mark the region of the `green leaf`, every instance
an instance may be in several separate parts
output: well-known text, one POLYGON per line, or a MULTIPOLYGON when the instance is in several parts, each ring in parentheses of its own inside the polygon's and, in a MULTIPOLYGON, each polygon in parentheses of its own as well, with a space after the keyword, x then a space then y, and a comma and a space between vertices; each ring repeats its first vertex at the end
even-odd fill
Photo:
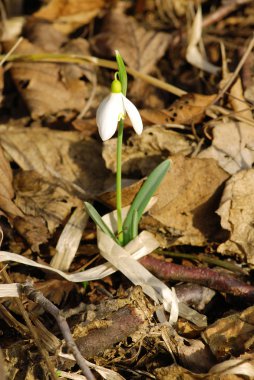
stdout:
POLYGON ((136 208, 133 213, 132 223, 131 225, 132 231, 131 236, 132 234, 132 239, 134 239, 138 234, 138 222, 139 224, 138 216, 138 212, 136 208))
POLYGON ((122 92, 124 96, 126 96, 127 90, 127 74, 124 62, 119 52, 116 49, 116 59, 118 67, 119 80, 120 80, 122 87, 122 92))
POLYGON ((148 177, 144 183, 133 201, 128 213, 123 225, 124 241, 124 245, 126 244, 134 238, 133 231, 135 230, 135 226, 132 225, 133 221, 138 224, 145 209, 149 201, 159 186, 161 182, 166 174, 170 166, 170 160, 165 160, 155 168, 152 172, 148 177), (135 212, 138 215, 134 216, 135 212))
POLYGON ((86 209, 89 215, 100 229, 106 234, 112 238, 113 238, 116 243, 119 244, 119 242, 117 238, 116 237, 105 223, 97 211, 93 206, 93 205, 88 202, 84 202, 86 209))

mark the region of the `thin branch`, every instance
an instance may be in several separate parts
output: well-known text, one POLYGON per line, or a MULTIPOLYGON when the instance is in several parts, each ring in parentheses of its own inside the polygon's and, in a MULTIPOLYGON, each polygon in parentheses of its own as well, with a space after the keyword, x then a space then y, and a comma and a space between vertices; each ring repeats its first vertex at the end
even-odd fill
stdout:
POLYGON ((40 292, 36 290, 31 283, 28 282, 24 284, 20 284, 19 289, 20 293, 25 295, 31 300, 38 304, 46 311, 52 315, 55 319, 62 333, 68 347, 71 352, 75 358, 77 363, 88 380, 96 380, 86 363, 85 358, 81 354, 77 346, 72 337, 68 324, 66 320, 61 313, 59 309, 40 292))
POLYGON ((191 282, 225 293, 230 294, 234 296, 243 297, 247 302, 254 302, 254 286, 249 285, 234 277, 224 273, 208 268, 189 267, 169 262, 164 261, 150 255, 140 259, 140 262, 149 270, 154 274, 165 281, 176 281, 191 282))
MULTIPOLYGON (((23 305, 22 301, 18 298, 15 298, 15 301, 25 321, 29 331, 34 340, 35 343, 41 353, 42 356, 45 362, 46 363, 50 373, 53 380, 58 380, 54 367, 51 362, 49 358, 48 353, 45 349, 41 344, 41 342, 36 330, 31 322, 31 321, 27 312, 23 305)), ((1 273, 2 277, 4 278, 7 283, 11 284, 12 282, 8 274, 5 269, 6 268, 2 268, 1 273)))

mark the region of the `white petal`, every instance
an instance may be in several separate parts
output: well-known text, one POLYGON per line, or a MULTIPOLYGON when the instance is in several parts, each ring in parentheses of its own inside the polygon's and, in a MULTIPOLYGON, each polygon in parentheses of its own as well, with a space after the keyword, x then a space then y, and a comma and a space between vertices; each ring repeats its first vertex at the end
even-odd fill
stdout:
POLYGON ((123 95, 123 99, 124 107, 129 117, 135 131, 139 136, 142 133, 143 129, 143 125, 141 117, 138 110, 137 109, 133 103, 124 96, 123 95))
POLYGON ((119 115, 124 113, 123 102, 121 93, 112 93, 104 99, 100 105, 97 111, 96 116, 96 120, 98 127, 99 133, 102 140, 105 141, 111 138, 114 134, 117 128, 118 121, 119 115))

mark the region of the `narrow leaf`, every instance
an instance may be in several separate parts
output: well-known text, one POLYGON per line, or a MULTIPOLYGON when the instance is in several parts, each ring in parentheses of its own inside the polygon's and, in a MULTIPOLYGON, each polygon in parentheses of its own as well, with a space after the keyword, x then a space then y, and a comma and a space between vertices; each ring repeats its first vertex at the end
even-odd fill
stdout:
POLYGON ((132 233, 133 229, 132 226, 133 220, 139 222, 144 211, 149 201, 159 186, 170 166, 170 160, 165 160, 155 168, 146 180, 133 201, 129 211, 123 225, 124 241, 124 245, 128 243, 128 242, 134 238, 132 233), (136 218, 132 215, 136 212, 138 213, 136 218))
POLYGON ((132 232, 132 239, 134 239, 138 234, 138 224, 139 222, 138 217, 138 213, 136 208, 133 213, 132 226, 131 224, 132 232))
POLYGON ((112 232, 105 223, 95 208, 88 202, 84 202, 86 209, 89 215, 93 220, 98 227, 106 234, 112 238, 113 238, 116 243, 119 244, 119 242, 115 235, 112 232))
POLYGON ((124 62, 119 52, 116 49, 116 59, 118 67, 119 79, 121 83, 122 87, 122 92, 124 96, 126 96, 127 90, 127 74, 124 62))

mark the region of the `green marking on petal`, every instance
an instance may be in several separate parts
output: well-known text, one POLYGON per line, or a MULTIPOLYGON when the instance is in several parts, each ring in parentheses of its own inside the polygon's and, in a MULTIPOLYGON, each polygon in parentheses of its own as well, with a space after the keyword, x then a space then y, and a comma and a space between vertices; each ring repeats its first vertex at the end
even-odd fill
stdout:
POLYGON ((111 87, 111 92, 114 93, 121 93, 122 89, 121 82, 118 80, 116 79, 112 82, 111 87))
POLYGON ((120 120, 124 120, 125 118, 125 114, 123 113, 119 113, 118 118, 118 123, 120 120))

